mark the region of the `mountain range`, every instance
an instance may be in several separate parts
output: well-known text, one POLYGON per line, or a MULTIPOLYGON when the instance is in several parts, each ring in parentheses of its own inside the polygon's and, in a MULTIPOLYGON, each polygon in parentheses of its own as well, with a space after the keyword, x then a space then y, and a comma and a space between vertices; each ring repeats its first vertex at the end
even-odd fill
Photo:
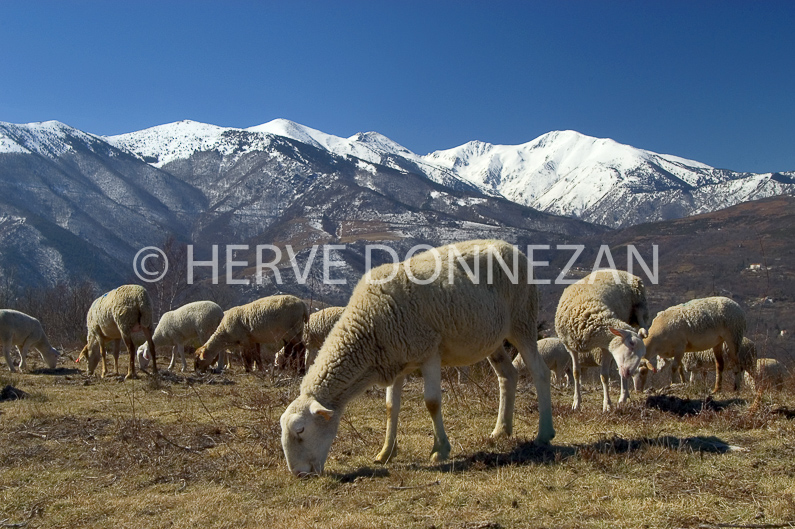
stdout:
MULTIPOLYGON (((89 277, 104 288, 132 279, 132 258, 141 247, 161 244, 170 235, 182 244, 195 244, 197 259, 206 259, 212 245, 290 244, 305 258, 313 244, 344 244, 337 257, 345 263, 339 270, 351 286, 364 270, 363 245, 369 241, 387 241, 401 253, 418 243, 435 244, 477 237, 501 237, 521 245, 592 241, 614 230, 646 222, 682 218, 773 195, 795 194, 795 173, 741 174, 669 155, 662 155, 570 131, 551 132, 523 145, 505 146, 473 141, 449 150, 419 156, 375 131, 340 138, 281 118, 256 127, 240 129, 183 121, 117 136, 101 137, 55 122, 0 125, 0 270, 22 285, 51 284, 73 276, 89 277)), ((346 288, 331 288, 326 294, 332 298, 344 297, 346 288)), ((241 251, 239 260, 256 263, 253 251, 241 251)), ((238 274, 252 274, 244 266, 238 274)))

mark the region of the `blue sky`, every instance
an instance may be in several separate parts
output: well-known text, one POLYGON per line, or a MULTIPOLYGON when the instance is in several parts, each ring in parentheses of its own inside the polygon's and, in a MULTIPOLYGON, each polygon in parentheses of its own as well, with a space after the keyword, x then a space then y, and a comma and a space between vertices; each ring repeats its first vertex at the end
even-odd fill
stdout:
POLYGON ((281 117, 345 138, 360 131, 378 131, 420 155, 477 140, 500 144, 521 144, 549 131, 568 129, 733 170, 757 172, 795 171, 795 2, 603 1, 326 1, 74 1, 0 0, 0 121, 22 123, 54 119, 95 134, 112 135, 185 119, 244 129, 281 117))

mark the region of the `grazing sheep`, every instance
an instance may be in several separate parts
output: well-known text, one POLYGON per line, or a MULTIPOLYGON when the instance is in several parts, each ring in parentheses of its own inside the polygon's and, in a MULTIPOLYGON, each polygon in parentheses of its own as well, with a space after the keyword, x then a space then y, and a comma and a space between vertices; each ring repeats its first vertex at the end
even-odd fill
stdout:
MULTIPOLYGON (((753 379, 756 364, 757 354, 755 345, 753 341, 747 337, 743 337, 738 353, 739 366, 735 367, 728 359, 728 346, 725 342, 723 345, 723 353, 726 357, 724 368, 732 370, 735 374, 734 387, 735 391, 739 389, 742 378, 742 372, 746 373, 753 379)), ((681 364, 684 369, 689 375, 689 381, 693 383, 698 373, 703 378, 715 369, 715 357, 712 349, 708 349, 703 351, 684 353, 681 364)))
MULTIPOLYGON (((211 301, 198 301, 184 305, 177 309, 163 314, 153 334, 153 342, 157 348, 172 347, 172 357, 168 369, 172 369, 175 362, 176 353, 178 353, 182 364, 182 372, 187 371, 187 366, 184 351, 185 345, 193 345, 198 346, 206 342, 218 326, 224 315, 223 309, 217 304, 211 301)), ((146 370, 151 359, 147 343, 139 346, 138 353, 139 367, 146 370)), ((222 366, 225 362, 225 354, 219 362, 222 366)))
MULTIPOLYGON (((338 320, 345 307, 335 307, 328 307, 311 314, 308 322, 304 327, 303 339, 306 349, 306 355, 304 360, 304 364, 306 369, 313 363, 319 349, 331 330, 338 320)), ((274 364, 279 369, 284 368, 287 363, 284 351, 280 350, 277 354, 274 364)))
POLYGON ((783 389, 785 383, 789 378, 791 373, 783 363, 773 358, 759 358, 756 362, 756 371, 754 376, 746 371, 745 377, 747 381, 751 383, 755 391, 763 391, 769 389, 783 389))
POLYGON ((744 311, 738 304, 729 298, 719 296, 691 300, 686 303, 670 307, 658 313, 652 323, 647 336, 644 340, 646 347, 646 357, 653 361, 658 356, 668 359, 673 359, 673 370, 684 383, 682 360, 685 352, 701 351, 709 348, 713 350, 716 369, 716 378, 713 394, 720 391, 724 366, 724 351, 722 344, 726 344, 726 355, 734 371, 736 381, 740 370, 738 354, 746 327, 746 320, 744 311))
POLYGON ((245 305, 234 307, 226 311, 216 330, 196 352, 195 368, 202 371, 215 362, 221 351, 228 347, 238 345, 243 347, 244 355, 249 350, 255 350, 254 358, 263 370, 261 344, 273 350, 284 345, 287 357, 292 358, 304 354, 304 346, 302 340, 304 325, 310 317, 306 306, 299 298, 289 295, 278 295, 259 299, 245 305))
POLYGON ((555 317, 556 332, 570 353, 573 365, 574 393, 572 408, 578 410, 581 404, 579 356, 595 348, 601 349, 605 354, 601 355, 601 378, 603 389, 603 412, 612 409, 609 393, 608 376, 611 359, 615 360, 620 374, 621 391, 618 403, 622 405, 629 397, 628 379, 637 370, 646 351, 642 339, 645 335, 648 311, 645 288, 641 279, 624 271, 605 269, 595 271, 565 289, 559 302, 555 317), (607 355, 608 350, 612 356, 607 355))
MULTIPOLYGON (((537 345, 538 351, 547 366, 550 370, 556 384, 560 384, 565 379, 565 385, 569 386, 572 363, 571 356, 565 346, 559 338, 551 337, 538 340, 537 345)), ((527 368, 520 354, 513 350, 510 355, 514 356, 513 366, 521 373, 527 368)))
POLYGON ((27 371, 27 365, 26 361, 28 349, 32 347, 37 350, 49 368, 54 368, 60 355, 58 351, 51 346, 39 320, 22 312, 10 309, 2 309, 0 313, 0 341, 7 364, 11 372, 17 371, 11 357, 11 350, 15 345, 19 349, 21 358, 19 366, 21 371, 27 371))
MULTIPOLYGON (((83 357, 88 357, 88 375, 92 375, 101 355, 102 365, 101 377, 107 374, 106 355, 106 342, 119 339, 123 340, 130 356, 128 372, 125 379, 136 378, 135 357, 136 353, 132 339, 132 332, 142 331, 152 354, 152 371, 157 376, 156 349, 152 340, 152 304, 148 292, 140 285, 123 285, 102 295, 93 302, 87 314, 87 343, 78 357, 78 363, 83 357), (95 353, 98 347, 99 356, 95 353)), ((118 375, 118 347, 114 352, 116 372, 118 375)))
POLYGON ((281 417, 282 443, 289 470, 298 476, 321 474, 347 402, 374 384, 386 386, 387 425, 385 443, 375 461, 385 463, 395 454, 398 415, 404 378, 418 368, 424 379, 424 400, 432 419, 434 441, 430 459, 441 462, 449 457, 451 446, 444 429, 441 410, 441 375, 443 366, 470 365, 486 357, 499 376, 500 404, 494 437, 511 435, 516 388, 518 376, 503 346, 505 339, 516 347, 532 370, 538 394, 539 422, 537 442, 548 443, 553 437, 549 370, 536 350, 538 299, 535 285, 528 283, 527 258, 505 241, 480 240, 444 246, 420 253, 403 262, 383 265, 372 270, 359 281, 343 314, 332 330, 302 382, 300 396, 291 403, 281 417))

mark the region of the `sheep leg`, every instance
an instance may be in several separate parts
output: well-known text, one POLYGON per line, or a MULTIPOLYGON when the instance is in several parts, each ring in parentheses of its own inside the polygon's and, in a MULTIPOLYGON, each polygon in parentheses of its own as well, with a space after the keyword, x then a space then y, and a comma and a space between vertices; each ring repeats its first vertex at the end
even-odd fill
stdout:
MULTIPOLYGON (((127 349, 130 358, 128 372, 126 376, 124 380, 137 378, 135 364, 135 351, 133 343, 131 338, 129 335, 123 337, 125 345, 127 349)), ((153 362, 154 360, 154 353, 153 356, 153 362)))
POLYGON ((29 347, 27 343, 22 346, 20 350, 20 362, 19 366, 20 372, 27 372, 28 369, 26 361, 27 354, 29 347))
MULTIPOLYGON (((538 351, 535 330, 535 322, 532 326, 533 335, 521 338, 516 343, 512 343, 520 353, 525 363, 531 370, 538 400, 539 420, 538 431, 535 442, 541 444, 548 444, 555 436, 552 415, 552 405, 550 381, 550 371, 538 351)), ((514 393, 511 398, 515 396, 516 382, 513 384, 514 393)))
POLYGON ((13 347, 10 341, 3 344, 3 351, 5 358, 8 367, 11 372, 15 372, 16 370, 15 363, 12 359, 10 354, 13 347))
POLYGON ((720 392, 722 385, 722 373, 724 369, 725 362, 723 356, 722 344, 718 344, 717 346, 713 347, 713 351, 715 359, 716 372, 715 383, 712 393, 716 394, 720 392))
POLYGON ((630 378, 619 377, 620 379, 620 394, 618 404, 619 406, 623 404, 629 400, 630 396, 630 378))
POLYGON ((168 368, 167 368, 169 371, 172 370, 175 363, 175 360, 177 352, 177 345, 173 345, 171 351, 171 359, 168 368))
POLYGON ((494 438, 506 437, 512 435, 516 390, 518 379, 518 373, 504 347, 500 346, 488 359, 498 378, 500 390, 500 399, 498 413, 497 422, 491 436, 494 438))
MULTIPOLYGON (((158 370, 156 360, 157 356, 155 346, 153 340, 151 327, 142 327, 141 331, 142 330, 145 336, 149 349, 151 355, 152 373, 156 378, 158 375, 158 370)), ((134 361, 132 358, 130 364, 133 369, 132 371, 134 377, 135 376, 134 361)))
MULTIPOLYGON (((258 371, 264 372, 266 371, 263 356, 261 345, 258 341, 254 344, 255 354, 254 356, 258 371)), ((270 373, 272 377, 274 375, 273 366, 271 366, 270 373)))
POLYGON ((227 358, 226 349, 222 348, 219 353, 218 358, 216 365, 215 372, 222 373, 227 367, 227 358))
POLYGON ((119 362, 118 364, 121 342, 118 340, 114 340, 113 348, 113 352, 115 368, 115 374, 119 376, 119 362))
POLYGON ((601 357, 600 374, 600 378, 603 389, 603 412, 608 412, 612 410, 612 405, 609 393, 609 370, 613 357, 603 348, 601 357))
POLYGON ((386 406, 387 416, 386 435, 384 445, 382 449, 375 459, 376 463, 387 463, 397 452, 397 445, 396 441, 397 431, 397 424, 401 401, 402 392, 405 376, 397 376, 393 384, 386 388, 386 406))
POLYGON ((104 339, 100 339, 99 344, 101 363, 101 375, 100 373, 101 379, 105 377, 107 372, 106 353, 106 348, 104 339))
POLYGON ((437 462, 448 460, 451 449, 450 443, 444 429, 443 420, 441 410, 442 397, 441 384, 441 357, 437 354, 420 368, 424 381, 424 398, 427 410, 431 416, 433 424, 434 444, 431 453, 431 462, 437 462))
POLYGON ((578 354, 569 350, 572 360, 572 374, 574 389, 574 393, 572 405, 572 410, 576 410, 580 409, 582 399, 581 396, 581 384, 580 380, 581 374, 578 354))
MULTIPOLYGON (((185 348, 184 344, 179 344, 176 346, 178 355, 182 364, 182 372, 187 371, 187 365, 185 352, 185 348)), ((172 362, 173 360, 173 350, 172 353, 172 362)))

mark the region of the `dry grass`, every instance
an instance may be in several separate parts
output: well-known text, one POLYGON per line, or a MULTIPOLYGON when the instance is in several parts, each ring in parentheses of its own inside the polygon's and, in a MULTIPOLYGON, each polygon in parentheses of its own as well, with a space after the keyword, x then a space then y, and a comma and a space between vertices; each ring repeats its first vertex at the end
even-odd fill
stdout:
POLYGON ((422 401, 421 380, 411 380, 404 394, 397 458, 385 467, 371 463, 383 440, 384 419, 383 390, 370 390, 348 408, 331 452, 325 477, 298 481, 287 472, 280 447, 278 417, 297 392, 298 380, 246 374, 237 365, 229 375, 200 377, 171 374, 157 383, 148 378, 132 381, 87 379, 67 362, 61 368, 37 374, 1 374, 0 385, 10 384, 28 393, 26 399, 0 402, 0 527, 393 527, 448 528, 549 527, 777 527, 795 520, 795 428, 792 418, 795 401, 790 392, 773 393, 754 403, 754 395, 747 391, 706 401, 704 387, 670 388, 647 405, 645 396, 636 395, 631 404, 612 414, 601 414, 601 389, 591 386, 584 397, 584 412, 570 411, 571 391, 553 389, 556 438, 551 447, 539 448, 532 443, 538 413, 532 387, 522 383, 517 403, 516 438, 494 441, 488 437, 496 417, 497 392, 495 376, 479 367, 472 370, 473 381, 463 385, 445 382, 445 418, 455 457, 441 466, 428 463, 431 426, 422 401))

